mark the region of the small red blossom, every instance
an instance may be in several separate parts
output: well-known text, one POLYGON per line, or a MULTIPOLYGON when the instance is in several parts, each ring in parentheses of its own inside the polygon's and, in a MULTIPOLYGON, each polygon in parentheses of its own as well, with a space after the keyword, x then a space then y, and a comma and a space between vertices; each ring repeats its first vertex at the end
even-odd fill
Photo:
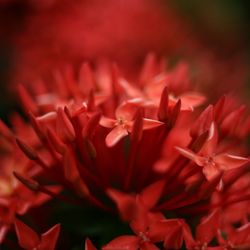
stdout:
MULTIPOLYGON (((132 98, 139 102, 146 107, 158 107, 163 90, 167 87, 169 91, 168 96, 168 105, 171 107, 175 106, 178 101, 181 100, 181 110, 192 111, 196 107, 204 103, 206 99, 205 96, 200 93, 193 91, 189 91, 188 88, 190 88, 190 81, 183 83, 183 79, 189 79, 189 75, 187 65, 179 63, 174 70, 164 73, 158 74, 153 77, 148 77, 147 81, 144 81, 141 88, 134 86, 124 79, 120 79, 119 83, 130 98, 132 98)), ((144 66, 148 72, 152 72, 155 66, 154 63, 150 65, 144 66)))
POLYGON ((232 155, 228 153, 215 153, 217 148, 218 140, 218 133, 214 123, 212 124, 209 131, 209 135, 207 140, 198 154, 197 154, 192 151, 188 149, 177 147, 176 148, 182 155, 195 162, 199 166, 203 167, 202 169, 203 173, 209 181, 211 180, 220 174, 220 172, 225 171, 242 166, 243 165, 250 161, 248 158, 232 155))
POLYGON ((56 246, 56 244, 60 231, 60 224, 58 224, 54 226, 46 232, 41 235, 38 235, 35 231, 18 219, 16 219, 15 222, 15 228, 19 243, 20 246, 26 250, 33 250, 37 249, 46 250, 54 250, 56 246))
POLYGON ((138 218, 131 222, 131 228, 136 235, 136 236, 129 235, 123 236, 118 237, 110 242, 101 249, 106 250, 112 250, 119 249, 121 250, 132 249, 136 250, 137 249, 145 250, 150 249, 154 250, 160 249, 154 243, 164 242, 165 249, 179 249, 182 245, 183 238, 182 231, 182 225, 179 219, 166 220, 163 216, 154 215, 152 214, 150 219, 146 225, 144 220, 141 221, 142 217, 138 218))
MULTIPOLYGON (((100 123, 103 126, 108 128, 112 128, 112 131, 107 135, 106 140, 106 144, 110 147, 115 145, 119 140, 127 135, 132 132, 133 125, 136 118, 136 112, 138 109, 135 104, 130 102, 125 102, 127 103, 124 103, 116 109, 115 116, 116 116, 116 120, 110 118, 104 117, 101 118, 100 123)), ((143 121, 143 125, 142 129, 144 130, 147 129, 151 129, 159 126, 163 124, 164 123, 159 122, 159 121, 151 119, 143 118, 142 123, 143 121)))

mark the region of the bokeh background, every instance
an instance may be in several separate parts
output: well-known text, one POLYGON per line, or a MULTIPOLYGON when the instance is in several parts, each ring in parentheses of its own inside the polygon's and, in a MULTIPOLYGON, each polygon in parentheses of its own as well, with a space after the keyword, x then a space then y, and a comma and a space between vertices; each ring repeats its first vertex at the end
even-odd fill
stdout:
POLYGON ((107 59, 117 62, 123 72, 132 77, 140 66, 146 54, 150 51, 165 56, 170 63, 180 60, 187 60, 192 66, 196 75, 196 80, 203 91, 210 91, 212 97, 230 91, 248 100, 249 91, 249 68, 250 34, 249 30, 250 2, 246 0, 219 0, 215 1, 183 0, 103 0, 39 0, 0 0, 0 117, 6 120, 11 110, 18 110, 18 104, 15 92, 15 86, 20 83, 29 86, 41 78, 46 80, 55 69, 71 64, 77 68, 82 61, 87 60, 93 63, 102 60, 107 59))

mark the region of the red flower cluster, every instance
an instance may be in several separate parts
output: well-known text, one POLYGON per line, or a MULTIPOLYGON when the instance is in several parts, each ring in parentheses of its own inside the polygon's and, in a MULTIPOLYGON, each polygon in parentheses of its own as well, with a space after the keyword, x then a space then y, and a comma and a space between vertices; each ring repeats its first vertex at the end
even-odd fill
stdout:
MULTIPOLYGON (((223 96, 216 103, 205 106, 206 96, 194 90, 190 76, 188 65, 182 62, 172 69, 166 69, 163 60, 159 60, 153 55, 149 55, 136 81, 131 82, 123 77, 116 66, 106 62, 92 67, 85 62, 77 74, 71 66, 55 72, 54 77, 46 82, 39 81, 28 91, 20 85, 19 90, 20 98, 34 132, 31 134, 30 128, 18 119, 13 123, 17 130, 15 136, 9 131, 5 125, 1 124, 1 137, 12 150, 3 151, 2 159, 11 158, 19 167, 12 168, 10 162, 5 162, 3 170, 7 169, 6 179, 1 183, 4 187, 1 199, 0 221, 5 234, 14 221, 20 246, 26 249, 53 249, 59 233, 59 225, 54 227, 40 237, 31 229, 15 218, 15 214, 24 214, 36 198, 41 202, 41 194, 78 205, 88 202, 108 212, 119 214, 122 220, 129 224, 134 235, 125 235, 117 237, 102 247, 103 250, 194 249, 250 249, 249 196, 249 161, 244 141, 250 130, 250 118, 247 114, 246 107, 237 105, 232 98, 223 96), (27 188, 33 191, 23 199, 21 189, 27 188), (26 209, 21 212, 17 208, 24 203, 26 209), (63 194, 60 190, 68 190, 72 195, 63 194), (6 213, 11 215, 8 220, 2 219, 6 213), (27 157, 20 156, 19 147, 27 157), (237 206, 237 217, 233 214, 237 206), (12 141, 16 137, 17 146, 12 141), (49 239, 51 246, 47 247, 49 239), (15 175, 19 182, 10 173, 15 175)), ((88 238, 85 244, 85 250, 96 249, 88 238)))

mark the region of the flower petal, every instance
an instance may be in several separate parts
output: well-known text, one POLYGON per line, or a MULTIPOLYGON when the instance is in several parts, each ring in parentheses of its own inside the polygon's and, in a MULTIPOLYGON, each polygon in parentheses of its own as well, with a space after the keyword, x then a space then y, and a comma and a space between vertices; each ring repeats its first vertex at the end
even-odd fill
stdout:
POLYGON ((181 247, 183 243, 183 236, 184 238, 182 226, 180 226, 180 225, 173 228, 172 229, 169 233, 165 235, 164 244, 165 249, 181 249, 181 247))
POLYGON ((101 126, 108 128, 113 128, 115 126, 116 120, 102 116, 99 123, 100 123, 101 126))
POLYGON ((97 112, 91 116, 87 122, 82 130, 83 139, 84 138, 91 138, 93 135, 101 118, 101 113, 99 112, 97 112))
POLYGON ((140 107, 140 103, 135 102, 131 102, 127 101, 127 102, 122 103, 116 110, 115 114, 117 119, 121 119, 126 121, 130 121, 133 120, 138 108, 140 107))
POLYGON ((166 237, 167 235, 171 235, 176 229, 177 228, 181 227, 181 224, 178 219, 170 219, 168 220, 162 220, 150 225, 149 230, 148 229, 149 236, 152 242, 159 242, 163 241, 166 237))
POLYGON ((165 185, 165 181, 157 181, 144 189, 140 195, 141 198, 145 206, 150 209, 155 206, 160 198, 161 195, 165 185))
POLYGON ((155 128, 160 126, 164 124, 165 123, 156 120, 144 118, 143 121, 143 130, 145 130, 155 128))
POLYGON ((191 108, 196 107, 200 105, 205 102, 206 99, 205 96, 197 92, 187 92, 177 97, 180 99, 181 99, 183 105, 191 107, 191 108))
POLYGON ((176 146, 175 148, 180 154, 189 159, 195 162, 196 164, 200 166, 204 166, 205 165, 204 161, 205 161, 204 157, 202 157, 196 154, 192 151, 190 149, 184 148, 183 148, 176 146))
POLYGON ((9 225, 1 225, 0 228, 0 246, 4 240, 7 233, 9 229, 9 225))
POLYGON ((67 142, 69 141, 73 141, 75 138, 75 133, 74 128, 71 122, 67 116, 62 108, 60 107, 58 110, 57 114, 58 114, 56 122, 56 129, 59 136, 62 140, 67 142))
POLYGON ((210 181, 220 174, 221 173, 221 169, 220 168, 217 164, 213 163, 209 164, 206 164, 203 169, 203 171, 202 169, 203 173, 208 181, 210 181))
POLYGON ((150 242, 146 242, 139 248, 142 250, 160 250, 160 248, 159 248, 155 245, 150 242))
POLYGON ((15 228, 18 239, 19 244, 22 248, 27 249, 33 249, 37 247, 39 245, 40 241, 38 234, 34 231, 28 226, 18 219, 15 219, 15 228))
POLYGON ((209 133, 208 137, 201 150, 202 154, 208 156, 214 153, 216 149, 218 142, 218 132, 217 127, 216 127, 214 122, 210 125, 209 133))
POLYGON ((138 250, 139 244, 139 238, 135 236, 121 236, 116 238, 107 244, 106 246, 102 247, 102 250, 134 250, 138 250))
POLYGON ((137 212, 136 203, 135 197, 129 194, 123 193, 117 190, 113 189, 108 189, 107 192, 108 196, 115 202, 118 208, 121 218, 125 221, 131 221, 135 216, 137 212))
POLYGON ((250 159, 243 157, 237 156, 225 153, 221 154, 219 154, 214 157, 214 161, 219 165, 220 169, 227 170, 235 168, 237 168, 250 161, 248 160, 250 159))
POLYGON ((109 147, 111 147, 118 143, 121 139, 127 135, 128 135, 128 133, 126 129, 121 126, 116 126, 115 128, 111 130, 111 131, 107 136, 105 140, 106 141, 106 145, 109 147))
POLYGON ((190 131, 190 134, 192 138, 196 138, 202 134, 210 129, 211 125, 214 120, 214 115, 213 106, 211 105, 209 105, 199 116, 193 124, 190 131))
POLYGON ((91 241, 87 238, 85 242, 85 250, 97 250, 91 241))
POLYGON ((209 243, 216 235, 219 225, 219 215, 220 215, 218 210, 215 210, 210 214, 204 218, 203 218, 201 222, 198 226, 196 230, 196 239, 202 243, 209 243))
POLYGON ((139 97, 143 98, 143 94, 141 90, 130 84, 127 80, 123 79, 119 79, 119 83, 121 86, 125 91, 128 96, 132 98, 137 98, 139 97))
POLYGON ((45 250, 54 250, 56 246, 56 244, 60 231, 60 224, 57 224, 54 226, 46 232, 42 234, 41 239, 41 243, 39 247, 41 247, 38 249, 45 250))
POLYGON ((195 247, 196 243, 192 235, 191 229, 190 228, 188 224, 187 224, 183 221, 182 220, 183 236, 185 243, 187 249, 193 249, 195 247))

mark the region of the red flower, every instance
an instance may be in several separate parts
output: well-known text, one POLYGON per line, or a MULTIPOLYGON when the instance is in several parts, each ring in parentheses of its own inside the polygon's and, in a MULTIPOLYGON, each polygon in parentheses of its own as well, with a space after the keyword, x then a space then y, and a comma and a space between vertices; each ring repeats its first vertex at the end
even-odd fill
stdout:
POLYGON ((218 138, 218 133, 214 123, 213 122, 210 128, 209 135, 207 140, 198 154, 195 153, 188 149, 177 147, 176 148, 182 155, 192 160, 199 166, 203 167, 202 171, 206 177, 209 181, 213 179, 217 176, 223 171, 224 171, 239 167, 249 162, 248 158, 232 155, 228 153, 215 153, 217 148, 218 138))
MULTIPOLYGON (((18 131, 16 141, 19 147, 29 159, 29 170, 36 170, 35 174, 28 171, 19 171, 15 169, 14 176, 29 189, 76 205, 88 202, 106 211, 119 213, 123 220, 130 223, 131 228, 135 235, 126 235, 116 238, 105 246, 104 249, 157 249, 158 244, 167 249, 181 249, 184 240, 187 249, 213 247, 211 241, 219 248, 228 242, 222 244, 216 231, 221 230, 229 237, 235 227, 232 223, 247 219, 248 209, 241 209, 238 220, 225 222, 226 217, 222 214, 233 204, 241 202, 248 203, 249 199, 248 185, 242 185, 242 179, 248 180, 249 167, 247 158, 237 155, 246 155, 246 148, 241 137, 249 133, 249 118, 246 114, 245 108, 234 105, 223 96, 216 104, 207 106, 202 112, 189 100, 186 104, 190 107, 188 112, 182 107, 182 100, 172 103, 170 92, 177 96, 184 96, 192 87, 182 66, 170 77, 176 84, 160 81, 160 91, 154 93, 154 105, 145 105, 148 96, 130 99, 131 88, 126 92, 120 85, 124 78, 117 68, 107 63, 100 66, 99 71, 93 71, 84 63, 80 76, 76 76, 73 70, 68 69, 55 79, 55 85, 50 82, 41 82, 29 91, 19 87, 20 97, 34 131, 36 140, 30 140, 28 135, 18 131), (194 240, 189 228, 193 224, 197 232, 194 240), (180 89, 181 82, 187 82, 185 88, 180 89), (55 189, 45 183, 56 183, 55 189), (223 210, 219 220, 217 215, 218 210, 223 210), (195 222, 205 215, 200 224, 195 222), (58 193, 61 189, 70 192, 70 197, 68 192, 58 193), (162 171, 157 171, 160 163, 162 171), (86 83, 86 90, 83 84, 83 78, 86 83), (244 131, 238 131, 241 125, 244 131), (239 180, 241 184, 234 186, 239 180), (244 114, 243 119, 238 118, 244 114), (167 219, 162 213, 166 213, 167 219)), ((137 90, 144 93, 145 87, 157 85, 156 79, 169 74, 156 62, 146 62, 139 77, 137 90)), ((9 130, 2 125, 2 133, 8 140, 9 130)), ((94 249, 93 245, 87 239, 85 248, 94 249)), ((198 103, 205 99, 199 94, 198 103)), ((33 200, 30 195, 28 205, 33 200)), ((22 128, 25 133, 24 126, 16 126, 22 128)), ((38 244, 36 236, 34 242, 38 244)))
MULTIPOLYGON (((132 102, 128 102, 121 104, 116 110, 115 114, 116 118, 116 120, 110 118, 104 117, 101 118, 100 123, 103 126, 108 128, 112 128, 112 131, 107 135, 106 139, 106 143, 109 147, 113 146, 121 139, 127 135, 132 132, 133 126, 135 121, 140 114, 135 111, 139 111, 137 105, 132 102)), ((147 129, 151 129, 159 126, 164 124, 160 122, 155 120, 144 118, 143 117, 142 122, 143 123, 142 128, 143 130, 147 129)))
POLYGON ((102 248, 104 250, 113 250, 117 249, 124 250, 129 249, 133 250, 139 249, 143 250, 152 249, 160 249, 154 243, 164 242, 165 249, 180 249, 182 245, 183 239, 182 225, 180 220, 176 219, 164 219, 163 215, 157 214, 145 214, 145 216, 140 215, 131 222, 131 228, 136 235, 137 236, 127 235, 121 236, 114 239, 102 248))
MULTIPOLYGON (((147 107, 158 107, 161 94, 166 86, 168 87, 168 98, 169 106, 171 107, 175 106, 178 101, 181 100, 181 110, 192 111, 196 107, 202 104, 206 100, 205 96, 197 92, 193 91, 189 91, 190 85, 190 77, 188 69, 188 65, 184 63, 179 63, 173 70, 165 72, 157 72, 156 69, 151 65, 153 64, 154 66, 156 59, 153 54, 149 54, 145 61, 144 66, 144 70, 142 70, 143 75, 140 77, 140 81, 141 89, 128 83, 125 79, 121 79, 119 82, 122 87, 129 97, 135 99, 136 102, 139 102, 143 105, 147 107), (153 72, 149 71, 148 68, 154 69, 153 72), (146 71, 148 75, 146 77, 146 71)), ((158 65, 159 69, 161 68, 161 65, 158 65)))
MULTIPOLYGON (((195 240, 193 239, 191 231, 187 224, 183 224, 184 234, 184 239, 188 250, 198 249, 202 249, 207 247, 210 242, 216 237, 218 228, 219 228, 220 224, 220 213, 217 209, 207 216, 203 218, 198 226, 197 225, 196 232, 196 236, 195 240)), ((214 249, 213 247, 209 247, 206 249, 214 249)))
MULTIPOLYGON (((0 121, 0 141, 1 139, 0 151, 1 155, 0 160, 1 164, 0 179, 0 244, 4 241, 6 235, 13 223, 15 218, 15 214, 24 215, 33 207, 38 207, 50 199, 49 195, 42 193, 37 193, 30 190, 17 180, 13 174, 16 170, 20 175, 28 175, 33 178, 40 174, 41 171, 24 157, 18 146, 16 145, 15 138, 12 132, 0 121)), ((33 145, 37 145, 37 139, 30 126, 24 123, 19 116, 12 116, 13 127, 17 133, 21 138, 25 137, 33 145)), ((52 186, 47 189, 56 193, 60 192, 60 187, 52 186)), ((29 157, 33 157, 31 153, 29 157)))
POLYGON ((39 235, 28 226, 18 219, 16 219, 15 222, 15 228, 19 243, 20 246, 26 250, 33 250, 37 249, 46 250, 54 250, 56 245, 57 240, 60 232, 60 225, 58 224, 53 227, 46 232, 41 235, 42 236, 39 235))
POLYGON ((120 249, 140 249, 144 250, 149 249, 160 249, 153 244, 155 243, 164 241, 164 246, 168 249, 178 249, 181 247, 183 238, 182 229, 182 225, 179 219, 168 220, 160 213, 149 212, 153 208, 154 208, 158 201, 164 188, 165 182, 156 182, 143 190, 143 192, 135 196, 119 192, 115 190, 108 190, 109 195, 116 203, 122 218, 130 222, 130 227, 137 236, 121 236, 113 240, 101 249, 105 250, 120 249))

